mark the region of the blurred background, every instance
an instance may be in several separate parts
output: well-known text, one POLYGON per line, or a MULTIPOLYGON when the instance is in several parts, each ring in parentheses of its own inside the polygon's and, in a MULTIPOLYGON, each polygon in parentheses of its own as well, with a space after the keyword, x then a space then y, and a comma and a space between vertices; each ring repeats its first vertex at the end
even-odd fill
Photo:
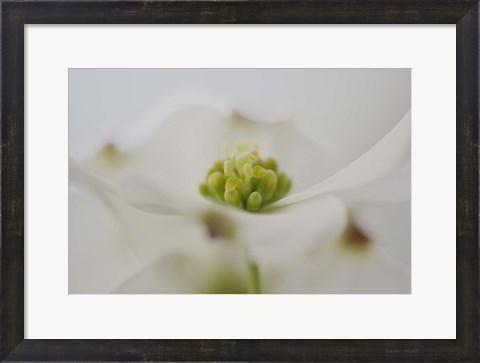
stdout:
POLYGON ((410 108, 410 69, 69 69, 69 145, 71 157, 82 158, 93 152, 107 138, 115 138, 117 142, 127 147, 134 133, 140 139, 155 127, 162 118, 179 107, 200 103, 205 103, 222 108, 237 109, 247 117, 266 122, 293 118, 298 126, 312 138, 322 143, 328 142, 353 155, 366 150, 392 128, 410 108))

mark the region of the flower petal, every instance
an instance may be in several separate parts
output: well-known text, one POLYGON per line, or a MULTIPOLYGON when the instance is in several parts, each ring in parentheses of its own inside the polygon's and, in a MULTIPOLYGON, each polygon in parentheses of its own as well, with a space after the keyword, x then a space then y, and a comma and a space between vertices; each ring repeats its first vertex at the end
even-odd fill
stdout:
POLYGON ((116 286, 136 271, 160 256, 183 252, 206 240, 208 234, 204 226, 193 218, 146 213, 125 203, 116 196, 107 192, 85 188, 81 191, 72 188, 69 198, 69 289, 70 293, 108 293, 116 286))
POLYGON ((127 294, 153 294, 162 293, 189 294, 212 293, 248 293, 248 274, 244 251, 241 246, 223 243, 210 243, 194 248, 187 253, 168 255, 160 258, 143 268, 120 284, 113 292, 127 294))
POLYGON ((380 178, 369 183, 356 188, 350 189, 337 193, 342 199, 355 204, 361 203, 366 204, 370 204, 399 203, 407 201, 411 199, 411 163, 410 159, 388 174, 380 178))
POLYGON ((411 266, 411 203, 409 201, 401 203, 381 204, 359 204, 355 203, 352 207, 352 213, 356 223, 374 242, 390 255, 406 266, 411 266))
POLYGON ((363 263, 360 267, 359 277, 355 285, 354 293, 372 293, 395 294, 407 294, 411 293, 411 280, 409 268, 384 252, 382 248, 377 248, 363 263))
POLYGON ((191 215, 203 205, 208 204, 207 201, 201 198, 197 190, 192 190, 184 186, 182 181, 178 181, 175 174, 153 170, 145 164, 129 168, 126 174, 121 178, 119 188, 121 196, 128 203, 144 211, 154 213, 172 215, 191 215))
POLYGON ((347 210, 341 200, 332 195, 325 195, 320 197, 297 204, 288 206, 264 213, 237 212, 231 217, 238 223, 238 239, 247 246, 258 263, 262 266, 273 264, 297 251, 307 251, 325 243, 329 243, 343 231, 347 220, 347 210))
POLYGON ((326 180, 302 192, 290 196, 274 204, 279 206, 291 204, 329 192, 339 192, 363 186, 387 175, 406 163, 410 157, 411 131, 410 112, 408 112, 390 133, 389 133, 379 142, 366 153, 351 164, 326 180))
POLYGON ((69 158, 69 164, 68 168, 69 176, 69 183, 78 186, 86 186, 93 189, 105 191, 111 193, 116 193, 115 188, 110 182, 97 175, 96 175, 82 167, 79 163, 69 158))
POLYGON ((265 277, 266 293, 311 293, 334 294, 360 294, 383 293, 401 294, 410 293, 410 275, 407 268, 389 257, 378 247, 370 246, 368 251, 349 251, 337 244, 325 246, 314 253, 293 255, 284 266, 268 272, 265 277))
POLYGON ((411 288, 410 275, 410 206, 408 202, 398 205, 389 204, 369 206, 355 205, 354 209, 349 211, 349 227, 355 226, 355 234, 345 234, 348 229, 336 237, 308 249, 292 251, 291 255, 266 266, 263 276, 266 293, 409 293, 411 288))
POLYGON ((120 235, 117 234, 116 225, 109 211, 105 209, 101 202, 92 196, 71 188, 69 196, 69 294, 88 293, 106 293, 135 270, 137 263, 133 257, 129 248, 125 244, 120 235))

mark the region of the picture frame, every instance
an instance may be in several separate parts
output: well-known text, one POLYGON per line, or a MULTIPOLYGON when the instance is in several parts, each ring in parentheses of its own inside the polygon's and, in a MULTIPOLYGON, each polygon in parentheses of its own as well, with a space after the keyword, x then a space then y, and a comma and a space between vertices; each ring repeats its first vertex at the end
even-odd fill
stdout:
POLYGON ((331 1, 262 1, 240 2, 235 1, 139 2, 108 2, 2 1, 2 57, 1 202, 2 217, 1 222, 1 359, 7 361, 161 361, 294 360, 356 361, 361 360, 411 360, 424 361, 443 360, 476 361, 480 360, 478 342, 478 117, 478 1, 391 1, 331 1), (457 136, 457 207, 457 338, 453 340, 191 340, 24 340, 24 274, 25 270, 24 251, 24 145, 24 24, 140 24, 176 24, 456 24, 457 50, 456 56, 457 72, 457 136))

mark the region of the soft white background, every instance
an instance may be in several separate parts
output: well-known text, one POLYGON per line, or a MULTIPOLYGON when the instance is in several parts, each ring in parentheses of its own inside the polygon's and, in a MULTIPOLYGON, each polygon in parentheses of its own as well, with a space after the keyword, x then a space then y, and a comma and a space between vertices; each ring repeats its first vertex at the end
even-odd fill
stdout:
MULTIPOLYGON (((347 26, 273 26, 128 26, 28 26, 26 30, 26 183, 26 338, 455 338, 455 26, 347 26), (413 128, 412 295, 390 296, 314 295, 256 296, 129 296, 67 295, 68 175, 67 166, 68 144, 68 69, 85 67, 190 68, 386 68, 412 68, 413 128)), ((78 147, 72 154, 84 152, 78 147)), ((348 131, 343 137, 348 140, 348 131)))
POLYGON ((263 122, 276 121, 293 118, 299 127, 321 144, 330 143, 333 148, 341 144, 352 155, 358 156, 369 148, 390 130, 405 114, 410 108, 410 69, 199 69, 69 69, 69 141, 70 157, 81 158, 103 146, 106 139, 111 138, 118 145, 147 134, 150 126, 157 126, 160 120, 178 108, 201 102, 228 109, 235 108, 252 118, 263 122))

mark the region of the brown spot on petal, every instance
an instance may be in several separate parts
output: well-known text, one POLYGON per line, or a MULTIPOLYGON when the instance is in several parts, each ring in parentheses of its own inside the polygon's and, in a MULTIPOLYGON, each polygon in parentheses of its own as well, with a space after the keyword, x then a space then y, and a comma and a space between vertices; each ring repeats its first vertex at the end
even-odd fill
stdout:
POLYGON ((350 221, 345 229, 342 240, 347 248, 352 248, 362 250, 366 248, 370 245, 371 241, 370 237, 360 228, 352 221, 350 221))
POLYGON ((108 165, 112 167, 118 167, 122 166, 126 163, 128 158, 125 153, 119 150, 115 144, 111 143, 107 143, 104 147, 98 154, 98 160, 104 164, 108 165))
POLYGON ((212 211, 206 211, 201 216, 201 220, 204 224, 206 228, 208 234, 211 239, 230 238, 234 236, 235 229, 232 221, 226 216, 222 214, 212 211))

